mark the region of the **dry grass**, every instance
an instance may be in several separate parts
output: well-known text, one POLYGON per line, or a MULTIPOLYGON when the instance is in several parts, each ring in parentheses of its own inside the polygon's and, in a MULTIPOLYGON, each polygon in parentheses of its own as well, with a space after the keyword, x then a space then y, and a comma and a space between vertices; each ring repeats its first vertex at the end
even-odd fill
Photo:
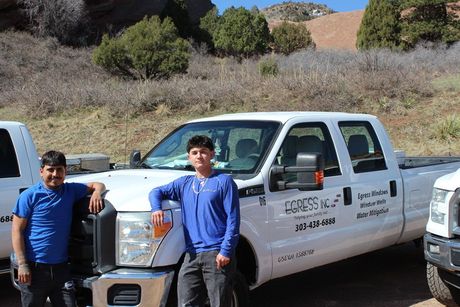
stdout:
POLYGON ((439 139, 437 130, 447 116, 458 111, 460 103, 458 81, 460 70, 460 45, 447 49, 430 50, 422 49, 402 54, 380 51, 365 53, 327 50, 317 51, 308 50, 288 56, 273 56, 280 71, 276 76, 261 76, 258 69, 259 59, 249 59, 239 63, 231 58, 219 59, 194 52, 187 74, 162 81, 137 82, 114 78, 92 64, 90 58, 91 49, 75 49, 62 47, 52 40, 38 40, 24 33, 0 32, 0 118, 26 122, 31 130, 40 152, 53 148, 69 153, 102 152, 110 155, 113 161, 124 162, 131 149, 136 148, 145 152, 177 125, 189 119, 220 113, 247 111, 267 111, 306 110, 364 112, 378 115, 386 125, 396 147, 405 149, 409 154, 447 154, 460 155, 460 143, 457 138, 439 139))

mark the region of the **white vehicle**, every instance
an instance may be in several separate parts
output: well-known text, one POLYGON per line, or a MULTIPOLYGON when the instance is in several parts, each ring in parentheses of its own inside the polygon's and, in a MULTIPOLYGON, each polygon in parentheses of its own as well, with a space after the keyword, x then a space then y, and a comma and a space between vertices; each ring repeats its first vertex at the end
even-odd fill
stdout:
POLYGON ((9 258, 12 250, 11 238, 12 210, 20 193, 35 183, 40 179, 39 170, 39 157, 27 127, 23 124, 16 122, 10 122, 0 121, 0 274, 10 272, 9 258))
POLYGON ((434 297, 440 302, 449 306, 456 306, 460 305, 460 223, 459 219, 460 197, 460 168, 458 170, 439 178, 434 184, 432 200, 430 206, 430 215, 426 229, 427 232, 424 237, 425 258, 427 261, 427 278, 430 290, 434 297))
POLYGON ((460 167, 460 158, 405 158, 401 152, 396 154, 382 125, 375 116, 358 114, 309 112, 280 112, 276 113, 249 113, 224 115, 191 121, 175 129, 140 160, 140 153, 132 154, 132 164, 138 164, 137 169, 112 171, 69 179, 80 182, 97 181, 104 182, 108 190, 105 196, 105 208, 97 216, 84 211, 87 206, 76 206, 69 251, 80 302, 84 305, 103 306, 162 306, 174 299, 173 281, 185 250, 179 203, 165 200, 162 205, 166 215, 166 227, 158 228, 151 225, 148 195, 152 188, 165 184, 181 176, 194 173, 187 160, 186 143, 191 136, 201 134, 211 136, 216 148, 214 168, 218 171, 232 175, 239 188, 241 211, 240 240, 236 252, 238 271, 234 288, 233 305, 246 305, 248 291, 270 280, 396 244, 419 239, 423 236, 428 217, 432 185, 437 178, 460 167))

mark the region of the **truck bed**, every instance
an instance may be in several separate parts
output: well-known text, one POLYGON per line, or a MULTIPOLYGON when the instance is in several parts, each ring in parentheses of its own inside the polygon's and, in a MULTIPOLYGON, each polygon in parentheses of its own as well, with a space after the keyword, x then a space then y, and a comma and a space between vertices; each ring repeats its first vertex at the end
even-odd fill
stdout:
POLYGON ((455 156, 435 157, 425 157, 421 156, 421 157, 405 157, 403 163, 399 165, 401 169, 408 169, 421 167, 426 166, 438 165, 443 164, 456 162, 460 162, 460 156, 455 156))

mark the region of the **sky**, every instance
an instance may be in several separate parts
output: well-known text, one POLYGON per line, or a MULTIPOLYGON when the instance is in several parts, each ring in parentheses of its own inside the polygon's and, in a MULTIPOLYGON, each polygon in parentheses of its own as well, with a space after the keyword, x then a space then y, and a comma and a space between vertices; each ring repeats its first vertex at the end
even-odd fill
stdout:
MULTIPOLYGON (((261 0, 257 1, 253 0, 211 0, 212 3, 216 5, 219 11, 219 14, 222 14, 227 8, 232 6, 236 7, 240 7, 242 6, 248 9, 252 8, 255 4, 260 10, 274 4, 279 4, 283 2, 283 1, 288 2, 287 0, 261 0)), ((291 1, 294 2, 311 2, 319 4, 324 4, 335 11, 342 12, 365 9, 365 8, 369 0, 307 0, 305 1, 291 1)))

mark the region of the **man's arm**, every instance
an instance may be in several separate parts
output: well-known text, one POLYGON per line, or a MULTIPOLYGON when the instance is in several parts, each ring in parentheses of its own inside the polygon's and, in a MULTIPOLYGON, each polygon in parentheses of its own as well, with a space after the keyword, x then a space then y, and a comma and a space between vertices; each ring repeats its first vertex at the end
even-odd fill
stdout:
POLYGON ((16 255, 17 261, 19 266, 18 273, 18 277, 19 283, 27 284, 31 282, 31 274, 26 257, 25 250, 24 231, 27 225, 27 219, 14 215, 12 226, 12 241, 13 249, 16 255))
POLYGON ((91 213, 96 213, 100 212, 103 208, 103 200, 102 195, 106 190, 106 188, 104 184, 99 182, 89 182, 91 183, 87 183, 88 191, 91 195, 89 206, 89 209, 91 213))
POLYGON ((151 207, 152 214, 151 215, 151 221, 153 225, 159 227, 163 225, 164 221, 164 213, 161 206, 161 202, 163 199, 180 200, 180 190, 184 183, 184 177, 180 177, 182 178, 177 179, 169 184, 152 189, 149 195, 149 200, 151 207))
POLYGON ((151 205, 152 210, 151 221, 153 225, 159 227, 163 225, 164 219, 164 213, 161 207, 161 202, 163 198, 162 192, 160 188, 154 188, 149 194, 149 201, 151 205))

